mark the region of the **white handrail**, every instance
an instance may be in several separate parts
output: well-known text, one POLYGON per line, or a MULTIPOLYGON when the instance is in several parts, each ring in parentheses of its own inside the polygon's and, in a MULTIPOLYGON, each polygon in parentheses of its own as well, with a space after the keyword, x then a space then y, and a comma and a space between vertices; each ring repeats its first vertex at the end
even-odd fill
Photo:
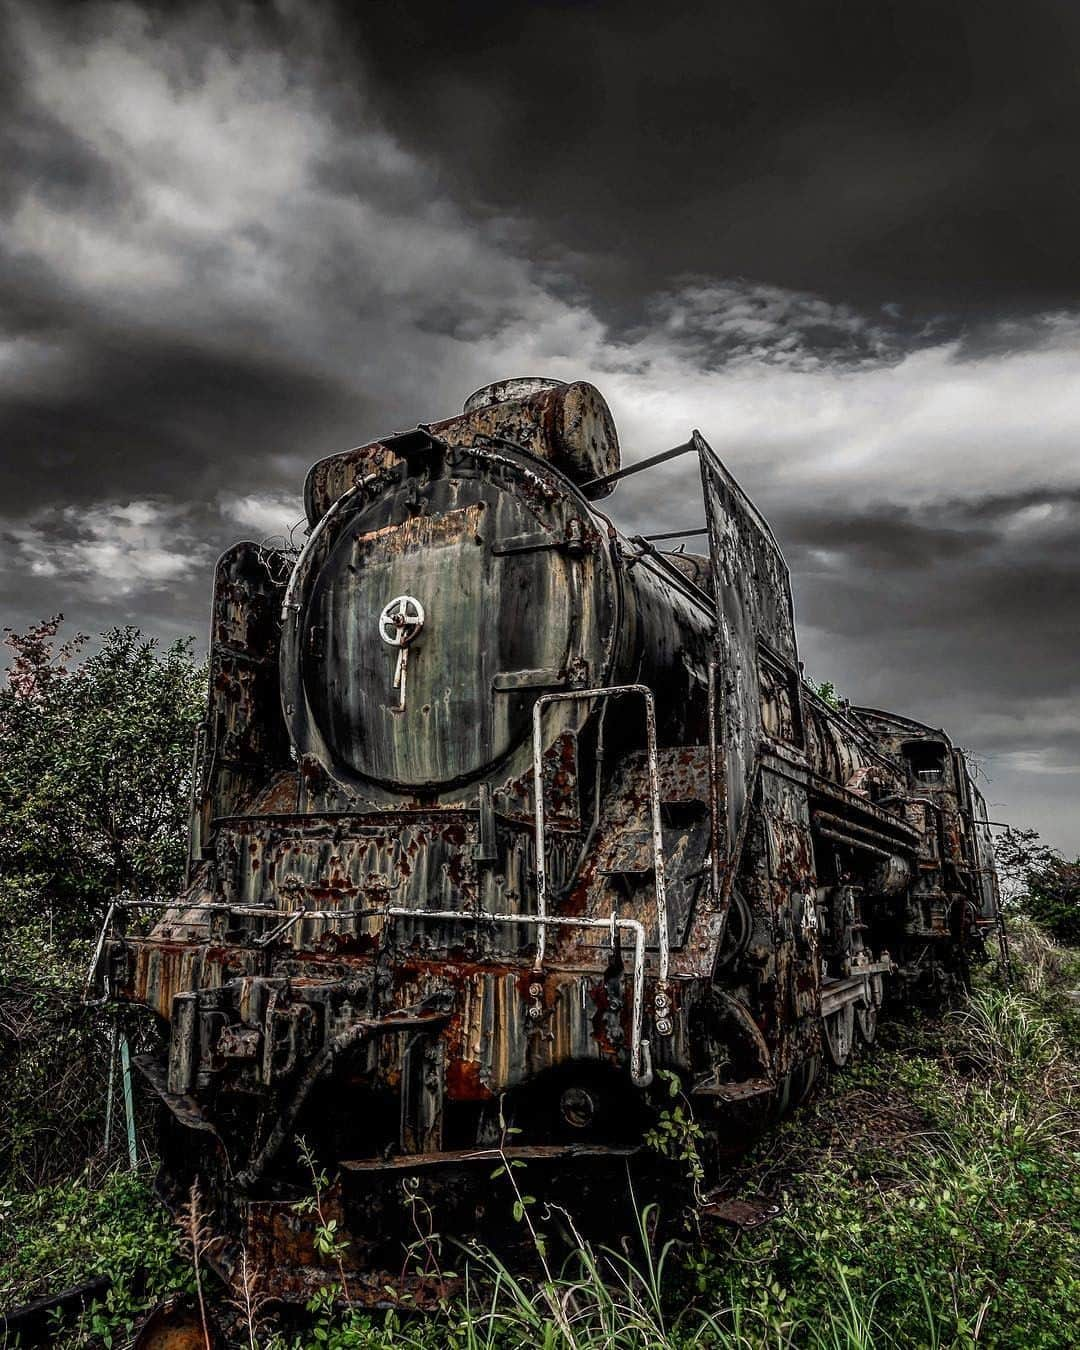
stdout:
POLYGON ((541 695, 533 707, 533 774, 535 805, 535 835, 538 937, 534 970, 541 971, 546 949, 546 927, 558 921, 548 917, 543 777, 543 754, 542 717, 544 708, 548 703, 637 694, 644 699, 646 718, 646 743, 650 790, 659 955, 659 984, 665 1012, 669 964, 669 937, 666 900, 666 883, 658 765, 655 705, 654 693, 647 685, 636 683, 609 687, 555 692, 541 695))

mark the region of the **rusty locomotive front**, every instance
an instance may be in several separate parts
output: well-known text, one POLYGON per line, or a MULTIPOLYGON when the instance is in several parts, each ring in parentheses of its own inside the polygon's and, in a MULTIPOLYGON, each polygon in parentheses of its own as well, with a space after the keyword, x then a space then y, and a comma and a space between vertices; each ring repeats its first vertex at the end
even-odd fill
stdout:
MULTIPOLYGON (((168 1027, 167 1052, 138 1061, 163 1106, 161 1189, 175 1204, 198 1176, 221 1231, 214 1257, 227 1277, 241 1249, 276 1297, 300 1300, 347 1273, 351 1298, 377 1302, 415 1232, 408 1199, 437 1207, 444 1228, 467 1232, 484 1217, 493 1157, 525 1158, 582 1197, 611 1185, 611 1167, 640 1150, 661 1070, 679 1076, 716 1163, 807 1093, 823 1059, 842 1067, 857 1040, 873 1041, 882 1004, 949 993, 997 919, 996 884, 985 807, 960 752, 942 732, 886 712, 827 704, 801 679, 787 570, 768 526, 700 434, 652 461, 695 453, 701 470, 709 554, 670 553, 619 532, 598 505, 622 476, 615 426, 602 396, 590 384, 516 379, 477 392, 460 415, 329 457, 311 469, 304 494, 309 528, 300 554, 239 543, 218 562, 212 614, 209 703, 196 757, 188 885, 179 899, 117 901, 105 929, 94 976, 110 996, 151 1007, 168 1027), (308 1183, 297 1156, 301 1137, 333 1181, 324 1201, 346 1243, 344 1264, 320 1254, 296 1201, 308 1183)), ((404 1275, 414 1298, 424 1297, 424 1275, 404 1275)))

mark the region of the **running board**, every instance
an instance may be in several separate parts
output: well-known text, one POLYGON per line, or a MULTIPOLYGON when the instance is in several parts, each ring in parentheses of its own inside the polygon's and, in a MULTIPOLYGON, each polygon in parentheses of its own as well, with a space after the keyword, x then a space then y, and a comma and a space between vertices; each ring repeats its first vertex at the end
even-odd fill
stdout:
POLYGON ((147 1083, 177 1120, 186 1128, 211 1133, 220 1145, 221 1141, 216 1128, 206 1117, 199 1103, 191 1095, 173 1093, 168 1090, 168 1070, 153 1053, 132 1056, 132 1064, 143 1076, 147 1083))
POLYGON ((867 977, 890 974, 894 968, 891 959, 884 959, 859 968, 848 977, 823 983, 820 1002, 820 1011, 822 1016, 827 1016, 848 1004, 861 1001, 864 996, 867 977))
POLYGON ((717 1101, 725 1103, 734 1103, 774 1095, 777 1085, 774 1079, 766 1077, 758 1077, 739 1081, 706 1081, 691 1088, 689 1096, 696 1099, 717 1101))

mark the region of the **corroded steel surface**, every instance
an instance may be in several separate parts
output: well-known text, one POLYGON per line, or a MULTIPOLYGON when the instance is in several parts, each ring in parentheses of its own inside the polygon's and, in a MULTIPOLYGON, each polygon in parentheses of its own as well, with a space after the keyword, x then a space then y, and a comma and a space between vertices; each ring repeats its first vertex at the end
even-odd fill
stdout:
POLYGON ((885 712, 830 706, 801 681, 787 569, 767 525, 699 433, 673 453, 699 453, 711 555, 664 555, 644 539, 625 539, 590 502, 589 482, 618 470, 618 441, 605 403, 591 385, 509 381, 478 392, 464 414, 321 461, 308 477, 309 536, 298 558, 240 543, 220 559, 214 592, 207 716, 198 742, 188 886, 173 902, 114 905, 94 968, 107 993, 148 1006, 170 1027, 167 1057, 139 1062, 163 1107, 161 1191, 176 1206, 196 1178, 221 1230, 215 1260, 229 1280, 243 1251, 263 1294, 302 1301, 343 1273, 316 1246, 298 1135, 329 1178, 321 1203, 347 1245, 342 1267, 354 1302, 437 1302, 449 1287, 408 1265, 420 1213, 446 1233, 507 1228, 511 1197, 476 1182, 510 1151, 530 1169, 528 1185, 613 1225, 609 1204, 668 1090, 660 1072, 677 1075, 705 1132, 701 1151, 712 1170, 810 1091, 824 1057, 840 1066, 857 1038, 872 1039, 885 1000, 942 995, 959 984, 997 910, 985 807, 946 734, 885 712))

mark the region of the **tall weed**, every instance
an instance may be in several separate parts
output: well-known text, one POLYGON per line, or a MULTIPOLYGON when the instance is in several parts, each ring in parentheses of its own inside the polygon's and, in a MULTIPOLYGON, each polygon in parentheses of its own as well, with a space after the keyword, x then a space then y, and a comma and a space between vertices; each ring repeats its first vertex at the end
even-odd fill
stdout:
POLYGON ((1056 1027, 1033 999, 1022 993, 986 987, 974 992, 964 1006, 949 1015, 960 1033, 961 1048, 972 1067, 986 1076, 1014 1082, 1050 1068, 1061 1056, 1060 1038, 1056 1027))

